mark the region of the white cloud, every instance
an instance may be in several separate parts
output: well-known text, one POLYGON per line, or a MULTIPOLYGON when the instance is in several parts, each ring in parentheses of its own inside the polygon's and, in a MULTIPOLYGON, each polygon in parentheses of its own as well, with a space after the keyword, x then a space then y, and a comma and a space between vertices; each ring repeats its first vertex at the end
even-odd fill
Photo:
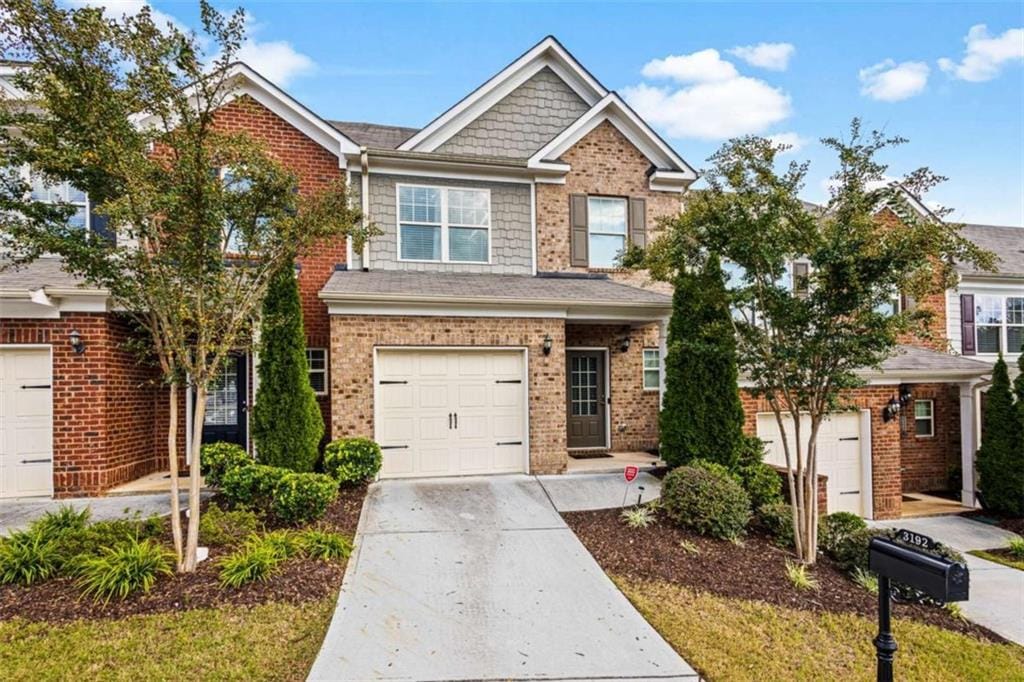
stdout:
POLYGON ((958 63, 948 58, 939 58, 938 63, 941 70, 958 79, 974 82, 988 81, 996 77, 1005 63, 1024 61, 1024 28, 1009 29, 999 36, 993 37, 989 35, 987 28, 983 23, 971 27, 964 40, 967 46, 962 61, 958 63))
POLYGON ((739 58, 753 66, 776 71, 784 71, 788 68, 788 64, 795 52, 795 46, 789 43, 760 43, 752 46, 739 46, 726 51, 730 54, 739 58))
POLYGON ((770 135, 766 138, 775 145, 784 145, 789 147, 780 154, 794 154, 802 150, 806 145, 808 141, 807 139, 794 132, 786 132, 770 135))
POLYGON ((739 75, 732 63, 722 60, 718 51, 714 49, 706 49, 686 55, 672 55, 662 59, 655 59, 645 64, 641 74, 648 78, 668 78, 682 82, 708 82, 723 81, 735 78, 739 75))
POLYGON ((237 59, 244 62, 278 86, 285 87, 296 77, 310 73, 315 69, 315 63, 310 57, 299 52, 287 41, 274 41, 260 42, 250 38, 245 40, 237 54, 237 59))
POLYGON ((741 76, 724 81, 697 84, 681 89, 661 88, 642 84, 624 89, 624 95, 633 107, 648 121, 657 126, 663 127, 670 136, 717 140, 760 132, 791 115, 791 101, 786 93, 760 80, 741 76))
POLYGON ((861 94, 880 101, 893 102, 903 100, 920 94, 926 86, 930 70, 925 62, 903 62, 898 64, 891 58, 859 71, 859 78, 862 85, 861 94))
MULTIPOLYGON (((143 0, 64 0, 64 4, 73 8, 90 6, 102 8, 105 17, 116 20, 127 16, 133 17, 149 4, 143 0)), ((188 30, 182 23, 172 16, 150 6, 150 11, 153 22, 158 28, 163 29, 168 23, 181 30, 187 32, 188 30)))

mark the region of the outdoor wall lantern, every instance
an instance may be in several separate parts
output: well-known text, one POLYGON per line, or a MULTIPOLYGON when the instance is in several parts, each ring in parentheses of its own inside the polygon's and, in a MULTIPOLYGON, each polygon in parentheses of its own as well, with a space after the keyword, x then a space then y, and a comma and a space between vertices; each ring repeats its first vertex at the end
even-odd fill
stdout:
POLYGON ((622 338, 620 342, 620 349, 623 353, 627 352, 630 347, 631 343, 631 338, 627 336, 622 338))
POLYGON ((888 422, 897 417, 901 411, 901 403, 894 395, 882 409, 882 416, 883 422, 888 422))
POLYGON ((74 329, 69 332, 68 339, 69 343, 75 354, 82 354, 85 350, 85 344, 78 329, 74 329))
POLYGON ((552 337, 548 333, 543 340, 542 346, 543 354, 546 356, 550 355, 552 349, 553 341, 552 337))
POLYGON ((912 392, 909 384, 901 384, 899 387, 899 402, 902 408, 906 408, 912 399, 912 392))

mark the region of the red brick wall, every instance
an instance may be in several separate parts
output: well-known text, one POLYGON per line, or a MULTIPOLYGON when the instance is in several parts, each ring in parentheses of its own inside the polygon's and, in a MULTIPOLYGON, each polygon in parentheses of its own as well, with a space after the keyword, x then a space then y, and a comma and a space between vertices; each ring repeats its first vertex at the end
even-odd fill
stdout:
POLYGON ((140 365, 136 357, 123 346, 131 333, 124 320, 114 315, 98 313, 74 313, 55 319, 5 319, 0 322, 0 344, 44 344, 52 347, 53 444, 54 488, 56 497, 98 494, 110 487, 154 471, 158 468, 157 436, 154 405, 158 392, 153 382, 157 375, 153 368, 140 365), (82 355, 75 354, 68 344, 68 334, 73 328, 79 331, 87 348, 82 355))
POLYGON ((658 443, 659 392, 643 390, 643 347, 658 348, 658 324, 633 329, 630 325, 588 325, 579 324, 566 326, 566 347, 599 347, 609 349, 609 366, 611 444, 612 451, 640 451, 656 447, 658 443), (631 341, 629 350, 624 353, 620 351, 621 340, 628 336, 631 341))
POLYGON ((913 398, 905 413, 906 426, 901 437, 902 492, 921 492, 947 489, 949 469, 960 462, 960 424, 959 391, 955 384, 914 384, 910 386, 913 398), (934 437, 916 437, 913 399, 933 399, 934 437))

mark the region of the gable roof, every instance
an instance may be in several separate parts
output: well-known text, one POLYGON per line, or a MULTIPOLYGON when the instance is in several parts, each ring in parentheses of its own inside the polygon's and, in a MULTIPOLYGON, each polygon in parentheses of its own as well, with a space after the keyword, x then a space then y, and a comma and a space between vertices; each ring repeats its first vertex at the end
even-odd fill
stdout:
POLYGON ((360 145, 373 149, 394 150, 418 131, 418 128, 376 124, 363 122, 338 121, 330 120, 329 124, 360 145))
POLYGON ((962 235, 980 247, 997 255, 996 272, 979 270, 973 263, 956 262, 956 270, 963 275, 976 277, 1003 278, 1024 278, 1024 228, 1020 227, 971 224, 965 224, 962 229, 962 235))
POLYGON ((443 113, 397 148, 406 151, 432 151, 516 88, 545 67, 550 68, 591 107, 608 94, 608 90, 573 57, 554 37, 550 34, 498 73, 443 113))

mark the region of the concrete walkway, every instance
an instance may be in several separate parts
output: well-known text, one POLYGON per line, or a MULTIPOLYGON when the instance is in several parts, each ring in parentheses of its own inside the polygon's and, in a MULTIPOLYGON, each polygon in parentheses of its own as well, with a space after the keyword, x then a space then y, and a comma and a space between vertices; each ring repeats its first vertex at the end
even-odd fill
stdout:
MULTIPOLYGON (((47 512, 57 511, 61 506, 69 505, 76 509, 90 508, 92 521, 119 519, 138 512, 142 518, 154 515, 166 516, 170 514, 170 498, 168 493, 155 493, 154 494, 126 495, 108 497, 76 498, 56 500, 47 498, 24 498, 4 500, 0 501, 0 536, 25 528, 34 520, 47 512)), ((188 496, 185 494, 180 496, 182 510, 186 509, 188 496)), ((202 493, 205 497, 210 493, 202 493)))
POLYGON ((970 599, 962 604, 964 615, 973 621, 1016 643, 1024 645, 1024 572, 967 554, 968 551, 1004 547, 1009 539, 1018 536, 1006 530, 959 516, 939 516, 872 523, 880 527, 903 528, 926 535, 965 554, 970 574, 970 599))
POLYGON ((650 473, 642 472, 630 483, 626 482, 621 472, 615 473, 578 474, 570 476, 562 475, 536 476, 558 512, 566 512, 613 508, 634 505, 640 500, 645 503, 660 497, 661 481, 650 473))
POLYGON ((532 476, 513 476, 380 482, 370 487, 336 612, 309 679, 324 680, 561 680, 604 679, 697 680, 696 674, 630 605, 559 516, 541 485, 532 476))

